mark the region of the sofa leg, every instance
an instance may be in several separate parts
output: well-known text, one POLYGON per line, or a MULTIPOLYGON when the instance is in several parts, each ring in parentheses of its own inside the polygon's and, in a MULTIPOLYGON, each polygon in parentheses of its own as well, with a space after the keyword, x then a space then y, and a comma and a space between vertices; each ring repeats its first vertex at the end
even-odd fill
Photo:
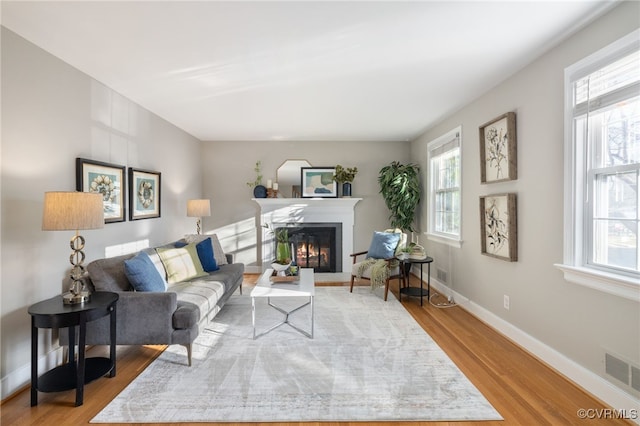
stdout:
POLYGON ((183 346, 186 348, 187 352, 188 362, 188 366, 192 366, 192 345, 190 344, 184 344, 183 346))
POLYGON ((242 290, 243 292, 242 287, 242 282, 239 287, 240 293, 241 296, 242 294, 242 290))
POLYGON ((350 291, 352 294, 354 283, 354 278, 356 278, 352 275, 351 274, 350 285, 350 291))

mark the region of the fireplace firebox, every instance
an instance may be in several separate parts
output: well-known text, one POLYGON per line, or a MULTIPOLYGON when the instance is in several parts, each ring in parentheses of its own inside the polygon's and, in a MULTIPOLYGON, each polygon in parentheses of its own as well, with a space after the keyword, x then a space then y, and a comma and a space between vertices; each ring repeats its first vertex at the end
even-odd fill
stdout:
POLYGON ((313 268, 315 272, 342 272, 342 223, 305 223, 287 227, 289 238, 292 248, 292 257, 299 268, 313 268))

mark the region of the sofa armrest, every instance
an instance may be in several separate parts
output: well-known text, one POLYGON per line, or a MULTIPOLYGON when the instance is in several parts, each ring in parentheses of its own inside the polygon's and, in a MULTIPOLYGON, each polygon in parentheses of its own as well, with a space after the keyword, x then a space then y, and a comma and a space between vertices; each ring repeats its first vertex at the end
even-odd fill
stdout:
MULTIPOLYGON (((173 329, 172 323, 173 315, 177 308, 177 294, 172 292, 142 292, 127 291, 118 293, 119 299, 116 305, 116 319, 117 345, 171 344, 173 329)), ((87 323, 87 344, 102 345, 109 344, 109 316, 87 323)), ((67 339, 62 338, 65 333, 61 333, 61 344, 66 344, 67 339)))

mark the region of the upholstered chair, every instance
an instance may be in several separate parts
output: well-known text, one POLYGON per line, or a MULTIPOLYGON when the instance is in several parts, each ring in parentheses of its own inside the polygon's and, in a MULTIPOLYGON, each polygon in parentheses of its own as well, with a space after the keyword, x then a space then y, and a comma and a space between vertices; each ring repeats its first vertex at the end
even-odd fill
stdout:
POLYGON ((352 292, 355 280, 363 279, 370 281, 372 289, 374 289, 384 285, 384 300, 386 301, 388 297, 389 286, 391 279, 398 278, 399 288, 403 277, 396 255, 399 253, 400 249, 406 245, 407 236, 398 229, 393 229, 382 232, 377 231, 373 233, 372 239, 368 250, 350 254, 353 260, 350 283, 350 292, 352 292))

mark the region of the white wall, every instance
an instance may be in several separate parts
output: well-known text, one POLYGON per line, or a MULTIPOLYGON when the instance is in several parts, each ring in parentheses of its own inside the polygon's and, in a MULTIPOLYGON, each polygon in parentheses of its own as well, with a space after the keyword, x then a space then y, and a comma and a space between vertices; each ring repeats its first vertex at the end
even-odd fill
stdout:
MULTIPOLYGON (((42 206, 45 191, 75 191, 75 158, 79 157, 162 172, 162 218, 108 224, 102 229, 81 232, 86 239, 86 263, 104 256, 104 247, 147 238, 153 244, 167 242, 193 231, 193 220, 186 217, 186 199, 201 197, 202 179, 199 141, 93 79, 2 27, 2 68, 1 249, 1 322, 0 371, 3 398, 29 382, 30 350, 30 318, 27 312, 28 305, 61 293, 64 289, 63 282, 69 271, 69 242, 72 232, 41 232, 42 206)), ((56 348, 49 333, 41 332, 41 355, 45 363, 56 348)))
POLYGON ((218 232, 225 250, 234 252, 240 261, 251 267, 259 264, 256 248, 255 217, 258 205, 252 201, 252 189, 245 184, 255 179, 254 165, 259 159, 262 163, 263 185, 269 179, 276 180, 276 170, 287 159, 305 159, 313 166, 319 167, 340 165, 359 168, 353 183, 353 197, 364 198, 355 207, 354 250, 367 250, 373 231, 389 227, 389 213, 380 194, 377 179, 379 170, 392 161, 409 162, 410 144, 405 142, 298 142, 276 141, 241 142, 203 142, 202 160, 203 164, 203 195, 212 200, 212 217, 204 219, 204 230, 218 232))
MULTIPOLYGON (((604 351, 608 350, 640 366, 640 307, 638 303, 566 282, 561 272, 553 265, 563 261, 563 149, 564 145, 563 88, 564 68, 636 29, 640 24, 639 2, 626 2, 552 50, 506 81, 429 130, 412 144, 412 159, 426 167, 426 144, 461 124, 463 167, 462 233, 464 241, 460 250, 429 241, 427 250, 435 259, 433 273, 439 268, 448 272, 448 286, 468 299, 470 303, 515 327, 591 372, 604 377, 604 351), (505 192, 517 192, 519 261, 511 263, 480 255, 479 196, 505 192), (508 111, 517 112, 518 176, 517 181, 480 185, 479 126, 508 111), (510 310, 503 309, 503 295, 510 296, 510 310)), ((427 210, 424 204, 420 220, 426 230, 427 210)))

